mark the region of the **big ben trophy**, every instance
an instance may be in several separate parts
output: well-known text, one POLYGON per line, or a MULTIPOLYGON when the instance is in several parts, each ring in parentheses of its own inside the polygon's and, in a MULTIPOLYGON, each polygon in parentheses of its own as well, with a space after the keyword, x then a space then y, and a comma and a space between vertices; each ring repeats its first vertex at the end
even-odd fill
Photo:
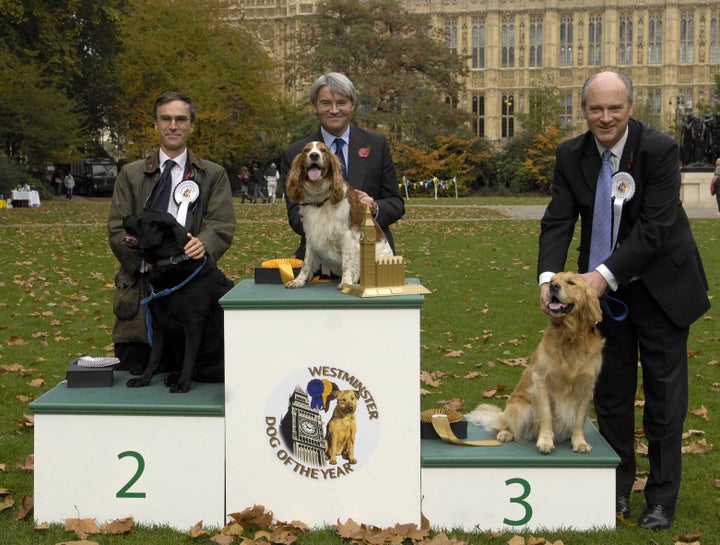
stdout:
POLYGON ((366 207, 364 220, 361 229, 362 235, 360 253, 360 283, 347 286, 341 290, 345 294, 361 297, 376 297, 406 295, 428 294, 432 292, 418 283, 406 283, 405 274, 405 262, 403 256, 388 256, 377 258, 375 254, 376 236, 375 223, 368 207, 366 207))

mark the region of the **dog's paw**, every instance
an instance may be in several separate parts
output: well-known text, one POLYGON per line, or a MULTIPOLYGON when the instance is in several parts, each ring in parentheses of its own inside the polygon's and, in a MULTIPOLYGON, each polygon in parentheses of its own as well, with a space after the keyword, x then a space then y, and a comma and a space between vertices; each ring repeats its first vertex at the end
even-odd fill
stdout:
POLYGON ((503 431, 498 432, 496 438, 499 442, 503 443, 507 442, 511 442, 515 439, 513 435, 510 431, 506 430, 501 430, 503 431))
POLYGON ((336 465, 337 463, 337 462, 336 458, 330 458, 328 462, 331 465, 336 465))
POLYGON ((300 288, 304 286, 304 282, 300 282, 296 279, 289 281, 285 284, 286 289, 287 288, 292 289, 300 288))
POLYGON ((537 446, 538 451, 544 454, 548 454, 552 452, 554 448, 554 443, 552 439, 544 438, 539 438, 536 443, 536 448, 537 446))
POLYGON ((169 390, 170 393, 187 393, 190 389, 190 384, 186 385, 179 382, 177 382, 170 387, 169 390))
POLYGON ((164 377, 163 382, 166 386, 170 387, 174 385, 178 382, 180 377, 180 373, 171 373, 164 377))
POLYGON ((577 442, 573 441, 572 446, 572 451, 578 453, 586 454, 591 452, 592 448, 587 442, 583 441, 577 442))
POLYGON ((132 388, 143 387, 148 385, 150 383, 147 381, 142 380, 144 379, 138 378, 132 378, 127 381, 126 386, 132 388))

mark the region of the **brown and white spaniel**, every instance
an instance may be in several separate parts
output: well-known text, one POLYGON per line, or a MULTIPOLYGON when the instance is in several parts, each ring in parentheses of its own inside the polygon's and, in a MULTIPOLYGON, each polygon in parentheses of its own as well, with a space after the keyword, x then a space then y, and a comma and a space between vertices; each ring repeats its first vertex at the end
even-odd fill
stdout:
MULTIPOLYGON (((356 192, 343 178, 341 164, 333 152, 322 142, 314 141, 308 143, 294 159, 288 174, 286 190, 290 198, 300 205, 300 213, 306 240, 306 250, 303 265, 297 277, 284 285, 289 288, 301 288, 321 265, 329 267, 330 271, 341 278, 338 290, 360 281, 360 227, 364 217, 365 210, 356 192)), ((376 225, 376 256, 389 256, 393 253, 381 229, 376 225)))

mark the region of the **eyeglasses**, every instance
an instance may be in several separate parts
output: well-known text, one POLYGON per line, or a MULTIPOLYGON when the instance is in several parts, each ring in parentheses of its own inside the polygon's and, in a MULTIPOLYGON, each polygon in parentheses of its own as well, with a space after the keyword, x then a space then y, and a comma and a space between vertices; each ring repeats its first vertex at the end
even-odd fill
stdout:
POLYGON ((321 100, 317 102, 317 106, 318 110, 323 111, 329 111, 335 109, 342 111, 351 109, 353 104, 350 100, 341 100, 335 101, 325 100, 321 100))
POLYGON ((168 126, 174 121, 177 126, 185 126, 189 124, 190 120, 188 116, 181 115, 179 116, 161 115, 157 117, 157 121, 162 125, 168 126))

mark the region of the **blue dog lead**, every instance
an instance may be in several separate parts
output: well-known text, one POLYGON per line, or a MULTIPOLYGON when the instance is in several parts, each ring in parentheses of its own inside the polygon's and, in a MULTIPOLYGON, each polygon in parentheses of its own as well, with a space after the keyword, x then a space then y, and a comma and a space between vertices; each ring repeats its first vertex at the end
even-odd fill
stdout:
POLYGON ((190 275, 186 279, 176 286, 171 288, 167 288, 156 294, 151 284, 150 287, 150 294, 143 299, 140 304, 145 309, 146 315, 145 317, 147 330, 148 342, 151 346, 153 341, 152 315, 149 304, 152 300, 169 295, 180 289, 190 282, 193 278, 197 276, 204 267, 208 259, 207 254, 203 258, 203 263, 190 275))

